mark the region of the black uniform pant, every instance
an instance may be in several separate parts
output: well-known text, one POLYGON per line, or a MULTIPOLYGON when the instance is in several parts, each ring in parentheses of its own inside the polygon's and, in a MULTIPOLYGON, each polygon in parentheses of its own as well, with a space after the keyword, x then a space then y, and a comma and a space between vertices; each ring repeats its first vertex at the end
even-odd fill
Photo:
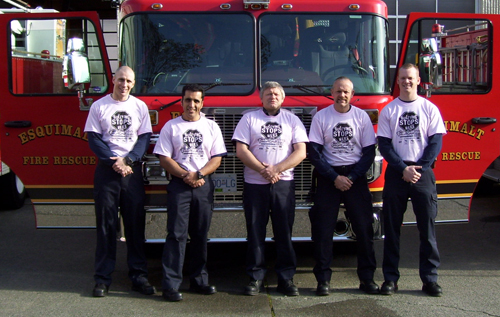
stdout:
POLYGON ((357 250, 357 274, 360 280, 372 280, 376 267, 376 262, 373 243, 373 220, 372 197, 367 184, 366 178, 362 177, 355 180, 351 188, 346 191, 341 191, 335 188, 334 182, 318 174, 316 193, 314 197, 314 205, 311 209, 309 214, 311 223, 312 237, 314 248, 314 255, 316 262, 313 271, 318 282, 330 282, 332 273, 331 266, 333 255, 333 237, 338 215, 340 204, 343 202, 346 208, 346 215, 350 221, 356 236, 357 250))
POLYGON ((274 184, 256 184, 244 183, 243 201, 244 205, 247 231, 247 239, 248 241, 246 263, 246 271, 250 278, 256 280, 263 280, 267 271, 265 260, 265 248, 266 228, 270 217, 271 217, 277 256, 275 270, 280 281, 288 280, 292 279, 296 271, 296 258, 291 239, 295 213, 295 185, 294 181, 283 181, 281 180, 274 184))
POLYGON ((115 268, 116 259, 117 237, 119 227, 118 208, 123 221, 127 250, 127 261, 129 269, 129 276, 134 284, 141 284, 147 281, 147 264, 144 251, 145 231, 145 215, 144 204, 145 194, 142 175, 141 165, 133 166, 133 173, 124 177, 114 171, 112 167, 99 163, 96 168, 94 178, 94 191, 97 239, 95 258, 95 282, 110 285, 112 281, 111 275, 115 268))
POLYGON ((182 282, 183 276, 182 272, 184 263, 186 246, 189 234, 191 255, 190 264, 190 281, 192 286, 197 285, 208 285, 207 258, 207 245, 208 233, 211 221, 213 209, 213 201, 214 185, 209 176, 205 178, 205 185, 194 189, 179 178, 173 177, 172 181, 167 185, 167 210, 168 214, 167 223, 167 235, 162 257, 163 277, 162 286, 163 290, 175 289, 178 290, 182 282))
POLYGON ((383 208, 384 230, 385 234, 384 247, 383 273, 386 281, 393 281, 397 282, 400 276, 398 268, 400 257, 400 230, 403 220, 403 216, 407 207, 408 200, 410 197, 416 218, 420 239, 419 262, 419 272, 421 280, 425 283, 437 281, 437 272, 440 262, 440 258, 437 246, 434 222, 437 214, 437 195, 435 178, 432 168, 420 173, 421 177, 416 184, 405 182, 402 178, 402 174, 388 165, 385 175, 385 184, 383 192, 383 208))

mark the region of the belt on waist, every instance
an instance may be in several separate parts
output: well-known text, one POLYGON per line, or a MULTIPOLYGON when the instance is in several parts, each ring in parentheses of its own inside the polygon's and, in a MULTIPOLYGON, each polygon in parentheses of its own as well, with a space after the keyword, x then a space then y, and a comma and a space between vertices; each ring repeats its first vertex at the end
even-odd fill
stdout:
POLYGON ((334 166, 332 166, 335 171, 340 175, 345 176, 355 167, 355 164, 351 164, 353 165, 334 166))
POLYGON ((417 163, 412 161, 403 161, 406 165, 410 166, 411 165, 417 165, 417 163))
MULTIPOLYGON (((135 161, 131 166, 132 167, 139 166, 143 163, 140 161, 135 161)), ((104 166, 109 167, 113 167, 109 165, 100 160, 98 160, 98 164, 104 166)))
MULTIPOLYGON (((408 161, 403 161, 407 166, 416 165, 418 164, 416 162, 408 161)), ((430 166, 433 170, 435 167, 436 160, 434 160, 430 166)))

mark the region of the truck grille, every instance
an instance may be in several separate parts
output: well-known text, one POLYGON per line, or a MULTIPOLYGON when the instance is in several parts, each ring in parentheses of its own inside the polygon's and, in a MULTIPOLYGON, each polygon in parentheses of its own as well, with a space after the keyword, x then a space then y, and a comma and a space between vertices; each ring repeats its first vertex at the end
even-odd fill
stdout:
MULTIPOLYGON (((243 177, 243 171, 244 165, 236 156, 236 148, 231 139, 235 129, 238 123, 245 111, 256 109, 254 108, 234 108, 202 108, 202 112, 204 112, 206 117, 213 120, 218 123, 223 135, 228 154, 222 161, 220 166, 215 173, 228 174, 237 174, 237 191, 229 193, 215 193, 214 200, 217 208, 242 206, 242 195, 244 178, 243 177)), ((296 191, 295 192, 297 206, 304 205, 308 205, 311 201, 310 193, 312 181, 311 179, 313 167, 307 158, 294 169, 294 175, 296 191)), ((309 107, 291 108, 283 107, 293 112, 301 119, 308 132, 311 124, 313 114, 316 112, 316 107, 309 107)))

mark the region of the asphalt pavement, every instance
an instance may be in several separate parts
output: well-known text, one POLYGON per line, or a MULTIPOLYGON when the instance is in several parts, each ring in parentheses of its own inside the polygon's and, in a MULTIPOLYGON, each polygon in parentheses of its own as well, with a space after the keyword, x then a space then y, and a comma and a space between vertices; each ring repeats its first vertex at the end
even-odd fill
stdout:
MULTIPOLYGON (((444 296, 437 298, 423 294, 418 273, 418 232, 415 226, 402 227, 402 236, 399 292, 392 296, 367 295, 358 290, 354 244, 350 243, 335 244, 331 296, 317 297, 314 293, 316 282, 313 275, 312 244, 306 243, 295 244, 299 264, 295 280, 302 294, 298 297, 287 297, 276 292, 276 278, 272 268, 275 252, 273 243, 267 244, 267 254, 270 267, 266 281, 266 291, 257 296, 250 297, 240 294, 248 281, 244 273, 245 243, 209 244, 209 264, 210 282, 218 287, 218 293, 210 296, 189 293, 187 279, 181 288, 184 298, 182 302, 172 303, 163 300, 160 292, 148 297, 132 291, 127 275, 125 243, 119 243, 116 268, 108 297, 95 299, 91 295, 93 284, 93 264, 95 233, 94 229, 69 230, 65 229, 35 230, 33 209, 29 202, 22 209, 13 211, 0 211, 0 316, 376 316, 500 316, 500 190, 496 188, 474 199, 472 204, 471 223, 437 226, 438 243, 442 259, 439 283, 443 288, 444 296)), ((149 260, 150 282, 158 288, 161 284, 160 248, 151 248, 149 260)), ((383 249, 382 242, 376 242, 377 263, 376 282, 382 284, 381 261, 383 249)))

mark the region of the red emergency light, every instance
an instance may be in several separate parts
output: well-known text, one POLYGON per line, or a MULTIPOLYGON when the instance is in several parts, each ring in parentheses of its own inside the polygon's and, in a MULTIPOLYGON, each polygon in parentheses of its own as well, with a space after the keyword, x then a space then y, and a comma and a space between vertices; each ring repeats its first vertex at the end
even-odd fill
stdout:
POLYGON ((444 26, 445 25, 441 25, 436 23, 432 27, 432 33, 436 33, 438 34, 443 32, 444 26))

